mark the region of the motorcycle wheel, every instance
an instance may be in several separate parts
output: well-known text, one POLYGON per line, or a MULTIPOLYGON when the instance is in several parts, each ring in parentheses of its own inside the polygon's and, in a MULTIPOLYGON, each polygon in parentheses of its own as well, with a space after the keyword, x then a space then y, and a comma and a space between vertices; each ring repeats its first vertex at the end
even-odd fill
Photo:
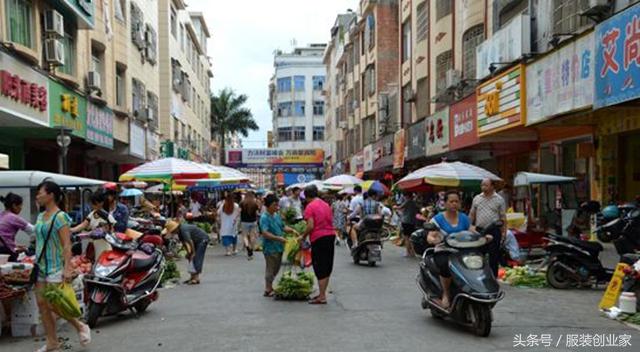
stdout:
POLYGON ((558 264, 557 260, 553 260, 549 265, 547 269, 546 276, 547 281, 552 288, 559 289, 565 289, 570 288, 574 284, 572 279, 567 275, 562 267, 558 264))
POLYGON ((486 337, 490 335, 491 329, 492 324, 491 311, 488 305, 484 304, 469 304, 467 309, 470 309, 472 320, 472 327, 473 331, 476 335, 482 337, 486 337))
POLYGON ((353 263, 355 264, 359 264, 360 260, 359 261, 359 256, 357 255, 352 254, 353 263))
POLYGON ((88 306, 87 315, 87 324, 88 324, 90 328, 95 328, 97 324, 98 319, 100 318, 105 307, 105 304, 98 304, 94 302, 90 302, 88 306))
POLYGON ((612 241, 613 240, 609 233, 605 233, 607 232, 600 230, 602 231, 598 231, 596 235, 598 240, 604 243, 608 243, 612 241))
POLYGON ((134 307, 136 311, 136 313, 141 314, 145 312, 148 307, 152 302, 150 299, 146 298, 141 300, 134 305, 134 307))
POLYGON ((376 266, 376 262, 374 261, 368 261, 368 266, 370 267, 374 267, 376 266))

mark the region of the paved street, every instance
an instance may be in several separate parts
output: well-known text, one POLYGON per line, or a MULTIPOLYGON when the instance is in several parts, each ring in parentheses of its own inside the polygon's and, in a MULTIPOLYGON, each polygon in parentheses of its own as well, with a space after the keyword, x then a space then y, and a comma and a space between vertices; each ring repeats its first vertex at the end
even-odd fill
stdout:
MULTIPOLYGON (((103 320, 95 333, 91 351, 367 351, 512 351, 514 334, 551 334, 556 340, 568 334, 624 333, 632 335, 633 348, 640 343, 640 332, 601 317, 596 307, 602 291, 570 291, 517 289, 506 286, 507 298, 496 307, 494 327, 490 338, 479 338, 455 325, 436 320, 420 308, 420 298, 414 280, 418 261, 401 257, 401 250, 390 245, 383 252, 384 265, 374 268, 353 266, 343 247, 337 251, 335 274, 332 283, 333 293, 327 306, 310 306, 305 303, 279 302, 261 297, 264 263, 260 255, 250 263, 242 256, 225 258, 218 246, 209 252, 204 281, 200 286, 188 287, 182 286, 163 291, 160 300, 139 320, 129 315, 103 320)), ((0 339, 0 351, 32 351, 42 343, 31 339, 13 339, 5 337, 0 339)), ((73 351, 77 348, 76 337, 66 327, 61 335, 69 338, 73 351)), ((532 351, 537 349, 518 348, 532 351)))

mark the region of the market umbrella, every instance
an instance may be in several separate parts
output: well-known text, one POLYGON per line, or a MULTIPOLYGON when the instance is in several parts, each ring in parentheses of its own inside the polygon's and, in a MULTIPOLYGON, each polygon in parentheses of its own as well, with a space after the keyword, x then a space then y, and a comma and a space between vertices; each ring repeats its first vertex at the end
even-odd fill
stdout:
POLYGON ((487 178, 496 181, 503 181, 499 177, 488 171, 479 167, 469 164, 461 162, 448 162, 445 161, 424 167, 413 172, 406 176, 396 183, 397 187, 403 190, 407 190, 412 189, 426 185, 449 187, 456 187, 477 186, 483 179, 487 178))
POLYGON ((324 186, 344 188, 351 187, 361 184, 363 181, 356 177, 346 174, 334 176, 324 181, 324 186))
POLYGON ((369 189, 373 189, 376 193, 381 194, 387 195, 391 194, 391 193, 388 187, 382 183, 376 180, 370 180, 368 181, 364 181, 361 185, 364 192, 368 191, 369 189))
POLYGON ((212 179, 236 180, 242 180, 244 181, 249 180, 249 175, 245 174, 245 173, 233 168, 224 166, 214 165, 203 163, 199 165, 201 165, 207 169, 210 173, 218 175, 212 179))
POLYGON ((141 190, 133 188, 128 188, 130 189, 125 189, 120 193, 120 197, 133 197, 142 195, 143 193, 141 190))
POLYGON ((136 181, 151 181, 169 183, 176 179, 194 179, 217 178, 221 176, 211 169, 200 164, 191 161, 175 158, 165 158, 143 164, 123 174, 119 177, 119 182, 136 181))

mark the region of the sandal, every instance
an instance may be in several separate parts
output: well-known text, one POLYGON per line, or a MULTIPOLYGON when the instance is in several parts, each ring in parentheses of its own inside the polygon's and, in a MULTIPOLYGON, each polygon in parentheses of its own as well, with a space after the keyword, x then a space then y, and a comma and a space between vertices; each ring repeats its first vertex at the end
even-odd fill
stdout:
POLYGON ((89 326, 85 324, 83 324, 83 330, 78 332, 79 334, 80 346, 85 347, 91 343, 91 330, 89 326))
POLYGON ((274 292, 273 290, 271 291, 264 291, 263 296, 264 297, 272 297, 274 296, 274 292))
POLYGON ((316 298, 308 301, 309 304, 314 305, 326 305, 327 303, 327 301, 325 300, 320 300, 317 296, 316 298))
POLYGON ((196 285, 200 283, 198 280, 187 280, 185 283, 188 285, 196 285))
POLYGON ((37 350, 35 351, 38 352, 61 352, 61 347, 60 344, 59 346, 51 349, 46 345, 43 346, 37 350))

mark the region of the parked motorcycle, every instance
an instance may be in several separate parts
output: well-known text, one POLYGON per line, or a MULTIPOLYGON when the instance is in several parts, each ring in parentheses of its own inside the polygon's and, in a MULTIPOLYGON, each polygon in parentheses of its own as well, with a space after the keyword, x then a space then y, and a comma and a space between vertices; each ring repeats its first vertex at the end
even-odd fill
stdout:
POLYGON ((90 327, 95 327, 99 318, 104 315, 113 315, 126 310, 135 310, 139 314, 144 312, 153 301, 157 300, 158 296, 157 290, 165 269, 165 259, 161 250, 151 243, 146 243, 144 237, 136 239, 121 233, 104 233, 104 239, 111 245, 112 250, 103 252, 94 266, 92 273, 84 278, 89 300, 87 314, 87 322, 90 327))
MULTIPOLYGON (((449 318, 458 323, 471 328, 476 335, 485 337, 490 334, 492 323, 492 309, 498 301, 502 300, 505 296, 492 272, 485 254, 485 246, 488 242, 485 235, 497 227, 502 226, 502 222, 496 222, 480 232, 465 231, 448 235, 445 240, 444 245, 449 253, 449 265, 452 277, 452 281, 450 289, 451 297, 451 306, 447 309, 442 307, 438 301, 442 294, 442 287, 440 281, 440 272, 434 260, 435 253, 434 248, 427 248, 424 252, 417 277, 417 284, 423 295, 422 302, 422 309, 429 309, 434 318, 449 318)), ((425 231, 440 231, 435 224, 425 224, 425 231)))
POLYGON ((623 212, 623 215, 597 228, 597 231, 599 239, 604 242, 608 242, 613 241, 615 247, 617 252, 620 256, 627 254, 632 254, 640 249, 640 209, 634 208, 623 212))
POLYGON ((383 226, 384 222, 382 216, 371 215, 364 217, 361 228, 357 230, 358 245, 350 248, 354 264, 358 264, 362 261, 366 262, 372 267, 382 260, 381 253, 382 253, 383 233, 383 226))

